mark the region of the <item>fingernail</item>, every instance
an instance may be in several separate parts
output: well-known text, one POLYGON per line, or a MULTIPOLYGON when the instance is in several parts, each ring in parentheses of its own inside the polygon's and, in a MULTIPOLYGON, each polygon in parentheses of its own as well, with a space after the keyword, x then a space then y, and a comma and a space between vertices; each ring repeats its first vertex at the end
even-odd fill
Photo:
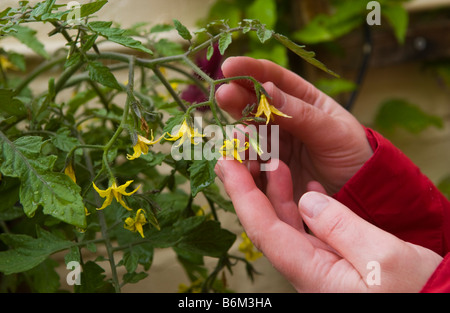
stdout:
POLYGON ((309 192, 302 196, 299 203, 300 209, 304 214, 310 218, 313 218, 317 216, 328 206, 329 202, 329 201, 326 196, 316 192, 309 192))

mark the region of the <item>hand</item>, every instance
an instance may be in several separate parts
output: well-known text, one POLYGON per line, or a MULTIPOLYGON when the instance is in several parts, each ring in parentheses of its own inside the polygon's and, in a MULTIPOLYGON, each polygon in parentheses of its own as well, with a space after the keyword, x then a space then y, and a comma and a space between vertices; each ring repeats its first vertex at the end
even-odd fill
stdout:
MULTIPOLYGON (((244 76, 251 76, 263 84, 264 88, 272 98, 271 104, 292 118, 275 117, 275 123, 280 125, 280 159, 290 166, 293 177, 297 201, 306 190, 308 182, 319 181, 329 194, 336 193, 361 167, 371 156, 373 152, 366 138, 365 131, 358 121, 335 101, 295 74, 267 60, 258 60, 246 57, 234 57, 226 60, 222 67, 225 77, 244 76)), ((253 86, 249 81, 239 80, 220 87, 216 93, 216 98, 220 107, 230 113, 232 117, 239 119, 244 108, 248 105, 256 102, 256 97, 253 86)))
POLYGON ((287 166, 281 161, 276 171, 267 172, 267 196, 258 188, 246 166, 234 160, 221 160, 217 162, 216 171, 233 203, 239 218, 247 234, 258 249, 262 251, 277 270, 287 278, 298 291, 305 292, 419 292, 442 260, 440 256, 428 249, 405 242, 361 219, 342 204, 323 194, 315 192, 308 192, 301 198, 298 208, 293 199, 291 174, 287 166), (380 271, 379 284, 371 286, 367 279, 372 269, 367 268, 368 264, 373 261, 378 262, 380 271), (303 226, 303 220, 314 235, 307 233, 303 226))

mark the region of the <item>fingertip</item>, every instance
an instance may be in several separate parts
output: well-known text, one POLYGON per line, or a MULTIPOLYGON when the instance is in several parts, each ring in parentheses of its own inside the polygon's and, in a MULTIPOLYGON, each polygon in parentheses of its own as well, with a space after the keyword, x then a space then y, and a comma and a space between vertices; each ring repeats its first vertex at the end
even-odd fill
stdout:
POLYGON ((218 87, 215 93, 215 97, 220 107, 220 103, 223 102, 224 97, 226 93, 226 89, 227 89, 229 85, 225 84, 223 84, 218 87))
POLYGON ((300 199, 299 204, 300 212, 310 218, 314 218, 318 216, 330 203, 328 197, 318 192, 313 191, 305 193, 300 199))
POLYGON ((306 187, 308 192, 313 191, 325 194, 327 194, 326 190, 325 189, 322 185, 322 184, 317 181, 312 181, 308 182, 306 187))
MULTIPOLYGON (((230 75, 236 63, 240 61, 243 58, 239 56, 232 56, 230 57, 229 57, 222 63, 221 68, 223 73, 225 77, 230 77, 230 75)), ((233 76, 232 74, 231 76, 233 76)))

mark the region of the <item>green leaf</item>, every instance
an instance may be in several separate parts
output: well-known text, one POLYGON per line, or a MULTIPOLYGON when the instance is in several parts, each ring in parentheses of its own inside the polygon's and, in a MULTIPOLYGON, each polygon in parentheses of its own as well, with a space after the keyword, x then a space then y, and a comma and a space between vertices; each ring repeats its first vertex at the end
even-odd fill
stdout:
POLYGON ((59 263, 52 259, 47 258, 42 263, 28 271, 27 271, 26 275, 28 278, 30 283, 30 287, 32 287, 33 292, 42 293, 53 293, 57 292, 60 286, 60 278, 58 274, 54 269, 58 267, 59 263))
POLYGON ((1 234, 0 239, 10 248, 9 250, 0 252, 0 271, 7 275, 26 271, 31 269, 40 264, 52 254, 56 252, 69 248, 72 244, 71 242, 63 240, 56 236, 39 228, 37 230, 37 238, 21 234, 1 234))
POLYGON ((234 207, 231 201, 226 199, 220 194, 220 190, 217 185, 213 184, 212 184, 206 188, 202 191, 206 198, 212 201, 213 202, 225 211, 235 213, 234 207))
POLYGON ((106 0, 99 0, 97 1, 85 4, 82 5, 80 9, 80 17, 82 18, 88 16, 97 12, 101 9, 102 9, 105 4, 109 2, 106 0))
POLYGON ((287 48, 302 58, 309 63, 318 68, 336 77, 339 77, 339 75, 329 69, 321 62, 316 59, 315 58, 315 54, 316 53, 305 50, 303 46, 298 45, 283 35, 275 33, 273 36, 278 41, 282 44, 287 48))
POLYGON ((274 33, 273 31, 267 29, 263 26, 261 26, 257 31, 256 33, 259 40, 264 44, 267 40, 271 39, 274 33))
POLYGON ((122 90, 122 88, 118 82, 117 81, 115 77, 111 72, 110 69, 99 62, 89 62, 87 68, 89 72, 89 75, 90 79, 103 85, 107 87, 114 88, 112 89, 122 90))
POLYGON ((150 29, 150 33, 154 33, 167 32, 172 30, 173 29, 174 29, 173 25, 165 24, 156 24, 150 29))
POLYGON ((123 279, 124 283, 130 283, 132 284, 137 283, 142 280, 148 277, 148 273, 144 272, 140 272, 138 273, 134 272, 132 273, 128 273, 124 274, 123 279))
POLYGON ((332 41, 337 39, 348 33, 356 28, 366 22, 366 17, 368 12, 366 8, 368 0, 353 0, 351 1, 335 1, 332 5, 333 14, 319 14, 304 27, 292 35, 292 38, 304 43, 315 44, 332 41))
POLYGON ((175 19, 174 18, 173 22, 178 33, 182 38, 189 41, 192 39, 192 35, 190 32, 179 20, 175 19))
POLYGON ((20 182, 18 179, 5 176, 1 178, 0 191, 0 221, 8 221, 23 216, 23 209, 19 206, 14 205, 19 201, 20 182))
POLYGON ((112 22, 95 21, 97 22, 92 22, 88 23, 88 27, 93 31, 113 42, 117 43, 126 47, 150 54, 153 54, 153 52, 144 46, 141 42, 136 40, 131 37, 125 35, 126 30, 121 29, 112 27, 112 22))
POLYGON ((399 43, 403 44, 405 42, 406 34, 408 28, 409 20, 409 16, 407 10, 400 4, 396 5, 385 5, 381 11, 383 16, 387 19, 393 28, 396 37, 399 43))
POLYGON ((205 256, 218 257, 222 256, 228 251, 236 239, 236 235, 227 230, 221 228, 219 222, 215 221, 206 221, 186 235, 186 236, 175 246, 193 253, 197 253, 205 256))
MULTIPOLYGON (((73 148, 78 145, 80 145, 80 143, 78 139, 73 137, 70 130, 66 127, 62 127, 56 132, 56 136, 52 138, 52 142, 55 146, 56 147, 62 151, 66 152, 70 152, 72 148, 73 148)), ((77 151, 77 153, 81 155, 83 151, 77 151)))
POLYGON ((210 45, 207 50, 207 60, 210 61, 214 53, 214 46, 212 45, 210 45))
POLYGON ((426 113, 416 105, 402 99, 392 99, 382 103, 382 104, 375 118, 375 123, 377 128, 386 133, 392 133, 398 127, 402 128, 414 134, 418 134, 427 128, 433 126, 437 128, 443 128, 443 120, 438 116, 434 116, 426 113))
POLYGON ((51 12, 52 8, 56 1, 57 0, 51 0, 47 1, 39 3, 35 6, 30 14, 30 16, 38 19, 38 21, 41 17, 43 15, 51 12))
POLYGON ((225 52, 229 46, 232 42, 232 34, 228 32, 227 32, 220 34, 219 43, 219 50, 222 56, 225 52))
POLYGON ((139 257, 138 254, 133 252, 133 250, 130 250, 125 252, 122 260, 125 267, 128 273, 132 273, 133 272, 137 269, 139 257))
POLYGON ((152 55, 153 53, 150 49, 146 48, 141 42, 130 37, 122 36, 109 36, 108 39, 109 40, 113 42, 117 43, 123 46, 133 49, 152 55))
POLYGON ((214 167, 216 162, 215 160, 210 161, 206 160, 195 160, 192 164, 189 169, 190 176, 191 192, 192 196, 194 197, 200 192, 209 186, 214 182, 216 175, 214 171, 214 167))
POLYGON ((182 112, 178 112, 180 113, 175 114, 169 118, 165 125, 163 129, 163 133, 172 133, 173 129, 177 126, 180 126, 183 122, 185 118, 185 114, 182 112))
POLYGON ((351 81, 343 79, 320 79, 322 80, 318 80, 315 84, 316 87, 325 93, 330 96, 335 96, 342 93, 354 91, 357 87, 355 83, 351 81))
POLYGON ((8 58, 10 62, 20 70, 24 72, 25 70, 26 72, 26 63, 25 56, 21 54, 10 51, 8 51, 8 58))
POLYGON ((47 59, 49 58, 49 56, 45 49, 44 45, 36 38, 36 31, 29 28, 25 26, 20 25, 16 25, 11 28, 16 31, 14 31, 10 33, 11 35, 27 46, 34 51, 34 52, 47 59))
POLYGON ((70 247, 69 252, 64 256, 64 260, 66 265, 71 262, 74 261, 81 263, 81 256, 79 247, 75 246, 71 246, 73 247, 70 247))
POLYGON ((277 21, 277 5, 275 0, 255 0, 252 4, 246 11, 246 17, 250 19, 255 19, 259 20, 263 24, 264 24, 269 28, 274 28, 277 21))
POLYGON ((115 290, 114 289, 110 282, 106 280, 105 270, 100 266, 96 263, 92 261, 87 261, 83 266, 81 274, 81 285, 75 285, 74 291, 78 293, 93 293, 97 292, 101 293, 112 292, 115 290))
POLYGON ((15 177, 19 178, 21 182, 20 191, 20 201, 27 216, 32 217, 40 205, 42 206, 44 214, 49 214, 65 222, 81 228, 86 228, 86 220, 83 201, 80 195, 81 188, 77 185, 66 175, 62 173, 58 173, 51 171, 57 156, 42 156, 41 151, 43 144, 41 137, 29 136, 22 137, 12 142, 0 132, 0 158, 2 162, 0 169, 3 174, 10 177, 15 177))
POLYGON ((5 114, 16 116, 20 116, 26 114, 26 109, 24 105, 21 101, 16 98, 14 98, 14 91, 10 89, 0 89, 0 114, 3 113, 7 113, 5 114))

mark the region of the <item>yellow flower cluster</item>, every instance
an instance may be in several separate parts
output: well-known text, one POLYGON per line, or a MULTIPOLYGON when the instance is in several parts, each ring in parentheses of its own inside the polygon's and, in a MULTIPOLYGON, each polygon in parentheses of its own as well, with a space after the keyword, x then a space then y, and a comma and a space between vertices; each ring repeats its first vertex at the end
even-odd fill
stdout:
POLYGON ((143 239, 144 238, 143 227, 141 227, 147 223, 147 221, 145 215, 145 213, 143 209, 139 209, 136 214, 134 218, 130 217, 128 217, 125 221, 125 223, 124 228, 133 232, 139 232, 139 233, 143 239))
POLYGON ((274 120, 274 118, 273 114, 287 118, 292 118, 292 117, 285 114, 280 111, 270 104, 267 98, 264 94, 261 94, 260 100, 255 117, 259 117, 264 114, 266 117, 266 124, 270 123, 269 122, 274 120))
MULTIPOLYGON (((159 143, 163 139, 170 141, 179 141, 177 146, 181 146, 187 140, 194 145, 199 144, 194 139, 205 137, 196 130, 190 126, 185 118, 179 129, 173 133, 166 133, 155 140, 152 131, 150 140, 140 135, 137 136, 137 141, 133 148, 134 154, 127 154, 127 160, 134 160, 138 158, 142 155, 148 154, 149 146, 159 143)), ((105 199, 102 206, 96 210, 102 210, 109 206, 114 198, 128 211, 133 211, 124 201, 123 196, 130 196, 139 190, 140 186, 130 192, 126 192, 126 188, 133 184, 133 179, 122 185, 118 185, 115 181, 105 190, 99 189, 93 181, 93 187, 100 196, 105 199)), ((239 139, 234 139, 230 140, 225 140, 224 144, 219 151, 224 157, 232 157, 241 163, 243 162, 239 154, 249 149, 249 143, 246 141, 242 147, 239 139)), ((136 213, 135 217, 128 217, 125 221, 124 227, 130 231, 137 232, 144 238, 143 227, 147 222, 145 211, 141 208, 136 213)), ((269 103, 266 96, 262 93, 255 117, 259 117, 264 114, 267 120, 266 124, 273 119, 273 114, 289 118, 289 116, 281 112, 271 105, 269 103)), ((256 259, 263 254, 254 251, 250 240, 243 234, 244 241, 238 248, 245 253, 247 259, 252 260, 256 259)), ((76 184, 76 179, 74 170, 71 164, 65 168, 65 172, 76 184)), ((3 59, 3 65, 8 65, 3 59)), ((89 214, 85 207, 86 214, 89 214)))
POLYGON ((232 157, 241 163, 242 163, 242 160, 239 154, 241 152, 248 150, 249 146, 248 142, 245 143, 243 147, 241 146, 240 141, 239 139, 235 139, 231 140, 226 140, 223 146, 220 148, 219 152, 225 157, 232 157))

